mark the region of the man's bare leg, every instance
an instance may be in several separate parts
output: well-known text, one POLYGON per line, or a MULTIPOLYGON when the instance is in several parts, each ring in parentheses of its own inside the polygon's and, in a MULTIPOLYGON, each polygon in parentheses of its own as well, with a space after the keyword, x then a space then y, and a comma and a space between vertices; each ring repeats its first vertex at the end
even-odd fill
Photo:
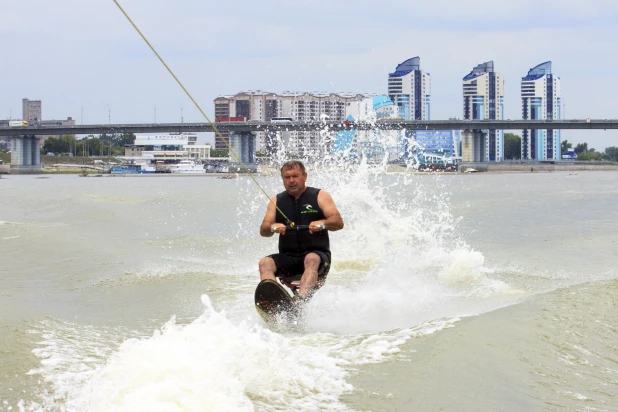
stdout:
POLYGON ((263 257, 259 262, 259 268, 260 276, 261 280, 269 279, 272 280, 276 280, 275 274, 276 270, 276 265, 274 261, 271 257, 263 257))
POLYGON ((315 253, 310 253, 305 256, 304 263, 304 267, 305 269, 300 281, 300 286, 298 294, 304 298, 309 297, 315 288, 318 282, 318 271, 321 260, 320 256, 315 253))

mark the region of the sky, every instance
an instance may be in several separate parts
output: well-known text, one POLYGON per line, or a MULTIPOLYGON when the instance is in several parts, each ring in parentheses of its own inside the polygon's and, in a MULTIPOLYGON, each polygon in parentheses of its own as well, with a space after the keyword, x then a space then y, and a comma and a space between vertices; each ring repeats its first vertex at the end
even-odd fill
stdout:
MULTIPOLYGON (((496 71, 505 77, 505 119, 521 119, 520 82, 531 67, 552 60, 553 73, 562 79, 562 94, 566 118, 618 119, 618 4, 616 0, 508 0, 504 2, 486 0, 413 2, 352 0, 238 1, 178 0, 119 0, 122 6, 212 120, 215 97, 248 90, 285 91, 356 92, 386 94, 388 74, 409 57, 420 56, 422 69, 432 75, 431 120, 462 117, 462 79, 476 65, 493 59, 496 71)), ((0 68, 0 119, 21 117, 21 99, 43 100, 43 120, 74 118, 77 124, 169 122, 203 122, 203 117, 111 0, 4 0, 0 17, 0 46, 3 52, 0 68)), ((564 131, 561 137, 575 143, 585 143, 600 151, 609 146, 618 146, 618 131, 564 131)))

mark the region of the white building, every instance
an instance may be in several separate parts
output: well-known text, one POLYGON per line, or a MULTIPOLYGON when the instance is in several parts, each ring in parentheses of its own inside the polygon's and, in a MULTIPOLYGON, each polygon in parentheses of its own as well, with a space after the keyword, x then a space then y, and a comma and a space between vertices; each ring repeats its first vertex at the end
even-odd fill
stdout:
MULTIPOLYGON (((503 120, 504 112, 504 80, 502 76, 494 71, 494 64, 492 60, 478 65, 467 75, 463 79, 463 104, 465 120, 503 120)), ((473 161, 485 162, 490 161, 503 161, 504 155, 503 130, 483 130, 484 138, 473 142, 475 155, 473 161)))
POLYGON ((134 157, 139 156, 156 160, 172 160, 190 157, 202 159, 210 158, 211 144, 197 145, 197 134, 193 133, 180 133, 178 134, 152 135, 137 135, 134 144, 125 146, 125 155, 134 157))
MULTIPOLYGON (((261 91, 247 91, 231 96, 221 96, 214 99, 215 109, 215 119, 221 119, 235 117, 243 117, 248 121, 262 121, 267 122, 276 117, 290 117, 297 121, 318 121, 326 118, 331 121, 344 121, 346 116, 346 107, 350 104, 364 99, 367 95, 359 94, 304 92, 284 92, 280 94, 261 91)), ((283 150, 288 154, 303 156, 319 156, 330 151, 332 143, 328 137, 318 131, 301 132, 297 131, 283 131, 268 135, 264 132, 254 132, 255 138, 256 151, 267 152, 271 153, 283 150)), ((227 145, 217 136, 215 142, 215 149, 227 149, 227 145)), ((222 133, 223 138, 229 142, 229 133, 222 133)))
POLYGON ((431 89, 430 74, 425 72, 420 69, 420 57, 417 56, 409 59, 398 65, 395 72, 388 74, 388 96, 398 109, 399 115, 406 120, 430 120, 430 99, 431 89))
POLYGON ((346 107, 345 117, 353 116, 354 121, 366 122, 373 123, 379 119, 388 118, 395 118, 399 116, 398 109, 387 95, 378 95, 380 96, 367 97, 363 99, 349 103, 346 107))
MULTIPOLYGON (((522 119, 539 120, 558 120, 562 118, 561 110, 561 82, 560 78, 552 74, 551 61, 546 61, 529 70, 527 76, 523 77, 521 83, 522 119)), ((553 160, 561 160, 561 153, 560 130, 551 129, 535 130, 524 129, 522 133, 521 152, 522 159, 553 160)))

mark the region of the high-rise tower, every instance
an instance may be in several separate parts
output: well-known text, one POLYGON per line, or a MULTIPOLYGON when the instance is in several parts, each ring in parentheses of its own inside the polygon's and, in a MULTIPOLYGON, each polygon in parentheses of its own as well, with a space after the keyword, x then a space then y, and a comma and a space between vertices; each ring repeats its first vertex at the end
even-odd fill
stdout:
MULTIPOLYGON (((492 60, 478 65, 467 75, 463 79, 463 103, 465 120, 502 120, 504 111, 504 80, 502 76, 494 71, 494 64, 492 60)), ((479 156, 475 156, 475 161, 502 161, 504 156, 503 130, 483 130, 485 137, 478 144, 482 146, 474 148, 479 156)))
POLYGON ((407 120, 430 120, 430 99, 431 89, 430 74, 425 72, 420 69, 420 57, 417 56, 409 59, 398 65, 395 72, 389 74, 388 81, 388 95, 391 100, 398 108, 399 116, 407 120))
MULTIPOLYGON (((523 77, 521 83, 522 115, 522 119, 528 120, 558 120, 562 118, 561 107, 561 79, 552 74, 551 61, 546 61, 529 70, 527 76, 523 77)), ((560 130, 552 129, 535 130, 525 129, 522 133, 521 153, 522 159, 555 160, 561 159, 560 130)))

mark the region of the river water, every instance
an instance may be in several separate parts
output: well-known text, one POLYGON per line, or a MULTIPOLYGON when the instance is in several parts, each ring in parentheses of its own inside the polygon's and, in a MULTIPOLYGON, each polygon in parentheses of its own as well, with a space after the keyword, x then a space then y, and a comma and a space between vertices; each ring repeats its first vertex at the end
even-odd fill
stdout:
MULTIPOLYGON (((266 198, 250 178, 220 179, 213 177, 151 177, 5 176, 0 182, 0 410, 125 411, 440 411, 614 411, 618 410, 618 269, 618 174, 614 172, 576 172, 449 175, 391 174, 364 166, 354 172, 315 167, 310 169, 308 184, 329 190, 346 221, 345 229, 331 234, 333 265, 327 283, 308 305, 305 328, 271 331, 263 324, 253 308, 252 294, 258 282, 257 261, 276 249, 276 238, 261 238, 257 232, 266 207, 266 198)), ((256 178, 270 195, 282 190, 279 177, 256 178)))

